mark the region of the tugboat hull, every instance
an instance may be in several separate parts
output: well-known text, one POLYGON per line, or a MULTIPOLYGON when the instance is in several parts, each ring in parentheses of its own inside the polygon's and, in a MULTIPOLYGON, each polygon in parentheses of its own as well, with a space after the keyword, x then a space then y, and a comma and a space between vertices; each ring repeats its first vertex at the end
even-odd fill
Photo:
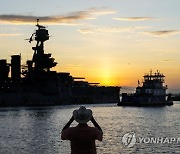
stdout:
POLYGON ((154 103, 150 102, 120 102, 119 101, 118 106, 131 106, 144 107, 148 106, 150 107, 154 107, 158 106, 156 107, 161 106, 169 106, 173 105, 173 101, 168 101, 164 102, 154 102, 156 103, 152 102, 154 103))

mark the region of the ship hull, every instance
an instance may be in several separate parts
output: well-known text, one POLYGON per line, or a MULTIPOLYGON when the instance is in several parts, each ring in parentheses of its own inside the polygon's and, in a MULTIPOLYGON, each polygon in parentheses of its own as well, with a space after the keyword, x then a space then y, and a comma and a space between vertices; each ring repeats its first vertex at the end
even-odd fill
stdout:
POLYGON ((169 106, 173 105, 173 101, 166 101, 162 102, 120 102, 116 105, 121 106, 142 106, 143 107, 150 106, 154 107, 152 106, 169 106))
POLYGON ((22 92, 2 93, 0 95, 0 107, 8 107, 29 106, 49 106, 62 105, 83 104, 98 104, 113 103, 117 104, 120 100, 119 99, 119 92, 120 88, 118 87, 76 87, 78 88, 73 88, 68 90, 68 92, 60 92, 55 94, 51 94, 45 93, 45 94, 38 92, 40 93, 34 92, 22 92))

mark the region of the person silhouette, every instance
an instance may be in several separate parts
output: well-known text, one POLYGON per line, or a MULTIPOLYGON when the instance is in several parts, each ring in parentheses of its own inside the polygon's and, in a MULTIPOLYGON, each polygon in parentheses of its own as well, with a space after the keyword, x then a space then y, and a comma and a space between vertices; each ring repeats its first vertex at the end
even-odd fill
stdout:
POLYGON ((92 110, 88 109, 87 109, 83 106, 82 106, 78 109, 73 111, 73 115, 69 121, 67 123, 62 130, 61 135, 61 139, 64 140, 70 140, 71 142, 71 154, 96 154, 96 149, 95 140, 97 140, 102 141, 103 137, 103 132, 101 128, 95 120, 92 114, 92 110), (70 127, 71 123, 75 120, 77 123, 78 121, 78 125, 75 127, 70 127), (91 121, 95 127, 91 127, 87 125, 88 121, 91 121))

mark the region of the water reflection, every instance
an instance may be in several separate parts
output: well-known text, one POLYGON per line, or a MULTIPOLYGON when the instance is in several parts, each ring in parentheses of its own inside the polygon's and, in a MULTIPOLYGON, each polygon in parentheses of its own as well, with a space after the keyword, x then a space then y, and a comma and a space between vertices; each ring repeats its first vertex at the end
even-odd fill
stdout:
MULTIPOLYGON (((104 134, 104 138, 103 142, 97 142, 97 149, 98 153, 108 154, 131 153, 170 153, 174 152, 176 153, 180 152, 178 144, 141 144, 137 143, 133 148, 127 148, 123 146, 121 141, 124 134, 131 131, 135 132, 137 137, 149 136, 176 137, 180 136, 179 130, 180 104, 176 103, 175 105, 168 107, 158 108, 154 108, 118 107, 115 105, 86 105, 87 109, 88 107, 93 110, 95 118, 101 126, 103 130, 104 134)), ((61 106, 57 107, 29 108, 0 108, 0 153, 51 153, 70 154, 70 146, 69 141, 62 141, 60 138, 60 132, 65 123, 68 121, 72 114, 72 110, 79 108, 79 106, 61 106)), ((76 122, 72 123, 75 127, 76 122)), ((88 124, 92 125, 91 123, 88 124)))

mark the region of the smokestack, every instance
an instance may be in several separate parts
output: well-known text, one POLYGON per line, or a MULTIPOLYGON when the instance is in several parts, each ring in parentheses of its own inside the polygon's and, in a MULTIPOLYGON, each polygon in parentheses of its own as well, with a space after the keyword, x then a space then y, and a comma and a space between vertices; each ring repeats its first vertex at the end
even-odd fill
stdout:
POLYGON ((8 78, 9 70, 9 65, 8 67, 7 63, 5 59, 1 59, 3 60, 0 60, 0 80, 6 80, 8 78))
POLYGON ((21 56, 19 55, 12 55, 11 58, 11 78, 17 80, 15 79, 20 79, 21 77, 21 56))

